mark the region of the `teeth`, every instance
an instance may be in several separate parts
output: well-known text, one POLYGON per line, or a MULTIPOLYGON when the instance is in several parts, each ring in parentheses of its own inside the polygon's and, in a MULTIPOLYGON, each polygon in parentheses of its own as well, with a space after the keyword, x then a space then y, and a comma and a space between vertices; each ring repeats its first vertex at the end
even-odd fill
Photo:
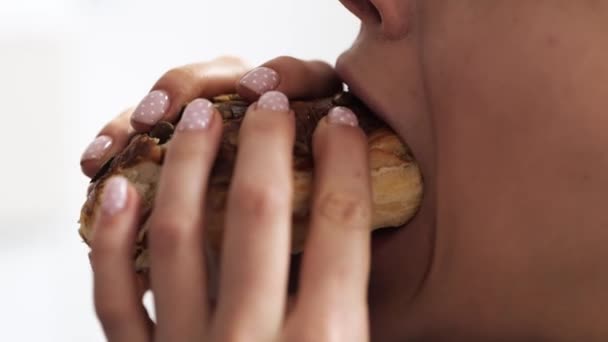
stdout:
MULTIPOLYGON (((312 193, 312 170, 307 160, 311 159, 311 136, 318 121, 340 100, 340 105, 349 107, 357 114, 360 127, 367 133, 370 155, 370 170, 373 192, 373 217, 371 229, 402 226, 417 212, 422 196, 423 188, 422 177, 418 167, 408 148, 395 133, 377 119, 357 100, 348 94, 307 102, 292 102, 291 106, 296 114, 297 128, 295 163, 299 168, 294 171, 294 187, 292 252, 301 252, 308 229, 309 200, 312 193)), ((134 137, 127 148, 114 158, 108 169, 101 173, 93 183, 93 190, 103 186, 105 181, 114 175, 122 175, 128 178, 143 198, 143 221, 137 240, 135 264, 138 271, 148 270, 148 257, 146 242, 146 218, 151 211, 165 152, 169 145, 173 126, 166 123, 159 123, 165 127, 155 127, 150 135, 141 134, 134 137), (168 135, 170 140, 163 144, 164 137, 168 135)), ((242 117, 233 113, 244 113, 249 104, 233 94, 214 98, 214 104, 224 119, 224 131, 221 149, 209 182, 206 227, 211 249, 219 251, 222 237, 226 198, 232 169, 235 161, 238 131, 242 117)), ((93 218, 99 207, 98 191, 94 191, 91 199, 82 207, 79 233, 88 244, 90 238, 93 218)))

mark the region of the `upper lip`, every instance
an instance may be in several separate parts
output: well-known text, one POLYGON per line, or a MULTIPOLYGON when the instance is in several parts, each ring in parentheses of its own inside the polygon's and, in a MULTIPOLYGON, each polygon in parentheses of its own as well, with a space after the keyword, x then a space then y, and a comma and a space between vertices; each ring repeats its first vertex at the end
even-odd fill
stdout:
POLYGON ((355 88, 357 87, 353 87, 354 83, 353 78, 352 80, 351 74, 345 64, 342 60, 343 56, 341 56, 336 63, 336 67, 335 68, 338 75, 349 87, 349 91, 353 92, 356 96, 356 92, 351 88, 355 88))
POLYGON ((350 92, 360 100, 373 112, 378 116, 382 117, 382 113, 379 113, 380 109, 376 105, 373 100, 369 93, 364 90, 360 85, 356 78, 352 76, 352 73, 345 63, 344 64, 339 58, 337 62, 335 68, 338 75, 348 87, 350 92))

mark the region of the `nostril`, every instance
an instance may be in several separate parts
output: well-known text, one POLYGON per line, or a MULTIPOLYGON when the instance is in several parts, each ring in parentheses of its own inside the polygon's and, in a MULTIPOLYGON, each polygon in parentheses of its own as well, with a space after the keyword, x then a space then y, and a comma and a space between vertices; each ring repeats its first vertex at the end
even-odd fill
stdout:
POLYGON ((340 0, 346 8, 363 21, 371 21, 379 23, 383 20, 382 19, 380 13, 371 1, 367 0, 340 0))
POLYGON ((382 17, 380 12, 373 3, 369 1, 365 1, 366 5, 367 4, 369 12, 370 12, 370 17, 372 17, 373 18, 375 22, 381 23, 382 21, 382 17))

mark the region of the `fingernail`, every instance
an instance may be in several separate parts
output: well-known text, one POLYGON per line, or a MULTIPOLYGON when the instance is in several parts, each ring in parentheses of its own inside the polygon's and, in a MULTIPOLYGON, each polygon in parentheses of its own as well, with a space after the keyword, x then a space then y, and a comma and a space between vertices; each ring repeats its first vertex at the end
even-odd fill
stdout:
POLYGON ((212 103, 206 99, 196 99, 187 106, 177 127, 179 131, 207 129, 213 117, 214 109, 212 103))
POLYGON ((137 122, 149 125, 154 125, 165 115, 170 103, 168 95, 165 91, 159 90, 154 90, 145 97, 134 111, 132 115, 132 119, 137 122))
POLYGON ((268 91, 276 89, 279 83, 279 74, 274 70, 267 67, 258 67, 249 72, 242 77, 240 81, 241 85, 260 95, 264 94, 268 91))
POLYGON ((111 137, 106 135, 100 135, 92 142, 89 145, 84 152, 81 158, 82 161, 93 160, 97 160, 102 158, 106 154, 108 150, 112 145, 113 141, 111 137))
POLYGON ((270 91, 263 94, 259 99, 257 103, 257 109, 267 110, 271 111, 280 112, 289 112, 289 101, 286 95, 278 91, 270 91))
POLYGON ((354 127, 358 126, 358 120, 356 115, 349 109, 345 107, 338 106, 331 109, 328 114, 328 122, 331 124, 337 124, 346 125, 354 127))
POLYGON ((127 200, 127 196, 128 182, 126 178, 118 176, 115 176, 107 181, 103 190, 102 207, 103 212, 108 215, 114 215, 118 213, 124 209, 126 205, 127 200))

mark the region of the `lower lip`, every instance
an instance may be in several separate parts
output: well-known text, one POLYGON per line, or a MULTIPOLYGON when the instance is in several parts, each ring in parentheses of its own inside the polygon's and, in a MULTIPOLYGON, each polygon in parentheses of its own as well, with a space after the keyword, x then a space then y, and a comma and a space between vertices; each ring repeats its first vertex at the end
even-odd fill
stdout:
POLYGON ((352 74, 342 61, 336 66, 336 70, 339 76, 348 86, 348 90, 360 100, 369 108, 371 109, 376 116, 383 120, 384 120, 385 116, 381 114, 381 109, 369 94, 368 92, 361 88, 355 78, 351 76, 352 74))

